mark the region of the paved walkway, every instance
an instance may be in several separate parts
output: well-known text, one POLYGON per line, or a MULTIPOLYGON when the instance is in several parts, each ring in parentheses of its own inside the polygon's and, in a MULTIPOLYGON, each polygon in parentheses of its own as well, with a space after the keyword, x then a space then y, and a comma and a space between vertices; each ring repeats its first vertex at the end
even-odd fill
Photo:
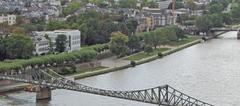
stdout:
POLYGON ((102 66, 108 67, 111 68, 123 66, 128 64, 131 62, 129 60, 125 60, 122 58, 118 58, 115 56, 113 56, 111 57, 99 60, 100 61, 102 66))
POLYGON ((17 84, 15 84, 3 86, 0 87, 0 93, 3 92, 14 91, 15 90, 22 89, 26 86, 30 84, 19 83, 17 84))

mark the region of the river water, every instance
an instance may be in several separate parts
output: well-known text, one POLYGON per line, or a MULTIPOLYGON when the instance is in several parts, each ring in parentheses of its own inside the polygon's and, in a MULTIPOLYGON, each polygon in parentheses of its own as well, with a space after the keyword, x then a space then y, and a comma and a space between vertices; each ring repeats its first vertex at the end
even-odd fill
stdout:
MULTIPOLYGON (((77 82, 91 86, 105 89, 118 90, 133 90, 149 88, 167 84, 189 95, 217 106, 240 106, 240 42, 236 38, 236 32, 228 32, 216 39, 201 43, 160 59, 136 67, 101 75, 78 80, 77 82)), ((10 105, 17 106, 154 106, 156 105, 147 104, 138 102, 107 97, 64 90, 54 90, 52 93, 52 100, 48 102, 43 102, 35 103, 35 93, 31 93, 23 91, 5 94, 0 97, 0 105, 6 106, 10 105)))

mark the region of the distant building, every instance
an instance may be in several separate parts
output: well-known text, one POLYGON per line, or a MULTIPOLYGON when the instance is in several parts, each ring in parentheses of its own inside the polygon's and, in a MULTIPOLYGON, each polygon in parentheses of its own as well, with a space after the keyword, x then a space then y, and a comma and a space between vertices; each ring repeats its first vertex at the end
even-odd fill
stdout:
POLYGON ((39 55, 43 54, 47 54, 50 50, 50 44, 48 43, 50 43, 48 39, 47 39, 43 36, 36 36, 32 38, 34 39, 33 40, 35 47, 34 55, 35 54, 39 55))
POLYGON ((40 37, 44 37, 48 36, 51 41, 52 45, 53 45, 53 49, 57 48, 55 46, 56 41, 54 40, 56 39, 58 35, 66 35, 67 37, 68 44, 67 42, 66 47, 66 51, 68 51, 79 50, 81 46, 81 32, 79 30, 63 29, 62 30, 46 31, 38 31, 34 32, 35 36, 34 38, 35 40, 34 42, 36 47, 35 47, 36 49, 35 54, 40 54, 38 55, 49 52, 50 48, 50 46, 49 41, 45 38, 38 39, 39 35, 40 37))
POLYGON ((154 18, 150 16, 151 17, 140 17, 140 19, 138 19, 138 25, 136 31, 138 32, 149 31, 154 29, 154 18))
POLYGON ((50 5, 61 6, 61 1, 59 0, 48 0, 50 5))
POLYGON ((10 25, 16 24, 16 15, 1 15, 0 18, 0 23, 2 23, 7 22, 9 26, 10 25))

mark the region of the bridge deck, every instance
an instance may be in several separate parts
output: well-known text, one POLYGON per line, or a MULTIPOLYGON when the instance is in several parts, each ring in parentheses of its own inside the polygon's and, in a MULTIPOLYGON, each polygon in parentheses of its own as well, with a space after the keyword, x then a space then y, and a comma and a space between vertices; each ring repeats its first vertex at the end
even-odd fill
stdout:
POLYGON ((27 83, 44 86, 60 89, 63 89, 75 91, 99 95, 112 97, 124 99, 136 101, 147 103, 155 104, 161 106, 161 105, 170 106, 214 106, 212 105, 207 103, 199 100, 195 98, 189 96, 167 85, 141 90, 127 91, 120 91, 106 90, 87 86, 67 79, 58 74, 53 71, 44 69, 38 69, 40 70, 33 69, 35 70, 27 70, 15 72, 10 72, 0 73, 0 79, 7 80, 17 81, 20 82, 27 83))

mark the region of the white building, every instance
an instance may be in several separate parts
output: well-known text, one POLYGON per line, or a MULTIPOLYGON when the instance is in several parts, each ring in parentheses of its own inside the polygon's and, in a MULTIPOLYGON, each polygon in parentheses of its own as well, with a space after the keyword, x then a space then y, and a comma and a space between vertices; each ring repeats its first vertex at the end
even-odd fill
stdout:
MULTIPOLYGON (((47 35, 51 40, 51 41, 54 46, 56 42, 55 39, 56 39, 58 35, 66 35, 68 43, 66 45, 66 51, 68 51, 79 50, 81 46, 81 32, 79 30, 63 29, 62 30, 46 31, 37 31, 34 33, 38 36, 42 36, 43 37, 47 35)), ((47 42, 44 40, 43 40, 36 45, 42 45, 40 46, 36 46, 36 52, 36 54, 42 54, 44 52, 45 54, 45 52, 42 48, 46 47, 48 45, 49 48, 49 43, 45 43, 47 42), (37 50, 39 50, 41 51, 37 51, 37 50)), ((52 48, 55 49, 55 46, 52 48)), ((49 49, 48 50, 49 52, 49 49)))
POLYGON ((50 49, 50 45, 48 40, 43 36, 35 36, 34 38, 33 36, 34 46, 35 44, 35 49, 34 54, 40 55, 43 54, 47 54, 48 53, 50 49))
POLYGON ((61 1, 59 0, 48 0, 50 5, 61 6, 61 1))
POLYGON ((3 13, 0 17, 0 23, 8 22, 7 23, 9 24, 7 25, 12 25, 16 23, 16 15, 3 15, 3 13))

